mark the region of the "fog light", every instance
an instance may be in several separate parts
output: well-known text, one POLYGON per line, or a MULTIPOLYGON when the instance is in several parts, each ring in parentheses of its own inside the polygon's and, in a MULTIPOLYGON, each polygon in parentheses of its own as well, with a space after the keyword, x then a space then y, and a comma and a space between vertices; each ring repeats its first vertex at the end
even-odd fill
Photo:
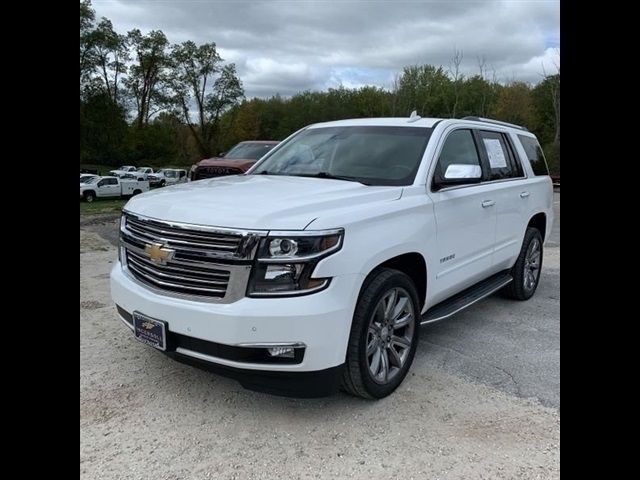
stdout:
POLYGON ((270 356, 275 357, 290 358, 294 358, 294 347, 274 347, 267 349, 270 356))

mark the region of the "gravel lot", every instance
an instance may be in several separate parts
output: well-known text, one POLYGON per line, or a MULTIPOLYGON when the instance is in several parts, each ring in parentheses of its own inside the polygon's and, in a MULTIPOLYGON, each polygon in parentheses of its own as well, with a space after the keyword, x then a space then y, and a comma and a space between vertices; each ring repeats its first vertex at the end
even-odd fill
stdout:
POLYGON ((546 479, 559 477, 559 192, 556 196, 556 225, 546 249, 541 283, 535 297, 527 302, 513 302, 494 296, 444 322, 426 327, 409 376, 395 394, 376 402, 363 401, 341 393, 325 399, 299 400, 246 391, 234 381, 172 361, 161 354, 136 342, 117 318, 109 294, 108 274, 118 254, 113 246, 117 224, 112 217, 81 219, 80 374, 81 479, 174 479, 373 478, 484 479, 503 478, 546 479))

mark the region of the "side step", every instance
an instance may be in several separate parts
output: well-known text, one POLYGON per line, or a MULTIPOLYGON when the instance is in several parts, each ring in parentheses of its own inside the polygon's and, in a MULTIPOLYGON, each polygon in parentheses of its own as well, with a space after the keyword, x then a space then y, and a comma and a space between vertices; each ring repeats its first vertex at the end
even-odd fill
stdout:
POLYGON ((506 271, 496 274, 468 288, 448 299, 443 301, 428 309, 422 317, 421 325, 432 323, 445 319, 461 311, 497 291, 511 282, 514 278, 506 271))

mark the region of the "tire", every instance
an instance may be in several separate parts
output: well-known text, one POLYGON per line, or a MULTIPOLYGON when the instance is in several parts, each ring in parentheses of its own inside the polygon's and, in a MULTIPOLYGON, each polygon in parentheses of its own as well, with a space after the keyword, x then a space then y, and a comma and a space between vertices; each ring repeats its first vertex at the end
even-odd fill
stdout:
POLYGON ((505 297, 522 301, 527 300, 533 296, 537 288, 539 282, 543 257, 543 241, 542 236, 539 230, 535 228, 527 228, 520 253, 511 271, 514 280, 501 291, 505 297))
POLYGON ((138 194, 142 193, 142 191, 138 189, 137 189, 133 191, 132 196, 138 195, 138 194))
POLYGON ((94 192, 89 191, 84 193, 84 197, 86 202, 91 203, 96 199, 96 196, 94 192))
POLYGON ((160 183, 160 187, 164 187, 166 183, 165 180, 162 180, 160 183))
POLYGON ((405 274, 396 270, 383 268, 373 272, 363 286, 353 318, 342 381, 342 388, 349 394, 369 399, 378 399, 388 396, 398 387, 405 377, 412 363, 419 338, 419 323, 420 309, 417 291, 411 279, 405 274), (384 311, 391 300, 397 309, 402 302, 404 306, 395 316, 395 323, 400 324, 399 320, 410 318, 406 325, 389 330, 388 325, 393 321, 394 315, 387 316, 384 311), (386 361, 386 379, 384 367, 386 361))

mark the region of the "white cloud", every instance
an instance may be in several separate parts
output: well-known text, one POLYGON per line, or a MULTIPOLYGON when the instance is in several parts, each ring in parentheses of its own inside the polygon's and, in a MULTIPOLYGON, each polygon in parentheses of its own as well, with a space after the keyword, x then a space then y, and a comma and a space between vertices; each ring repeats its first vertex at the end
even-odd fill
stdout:
POLYGON ((254 96, 287 95, 306 89, 320 89, 339 85, 350 86, 375 85, 388 87, 394 75, 406 65, 428 63, 447 66, 455 49, 463 51, 462 71, 467 74, 478 73, 477 57, 484 57, 488 68, 502 81, 513 79, 534 82, 539 81, 543 63, 548 74, 554 72, 559 48, 559 1, 460 1, 440 2, 406 0, 245 1, 166 0, 161 2, 127 0, 92 0, 97 15, 109 18, 120 33, 137 27, 144 32, 154 29, 162 29, 172 43, 190 39, 198 43, 215 41, 224 59, 236 63, 248 97, 254 96))

